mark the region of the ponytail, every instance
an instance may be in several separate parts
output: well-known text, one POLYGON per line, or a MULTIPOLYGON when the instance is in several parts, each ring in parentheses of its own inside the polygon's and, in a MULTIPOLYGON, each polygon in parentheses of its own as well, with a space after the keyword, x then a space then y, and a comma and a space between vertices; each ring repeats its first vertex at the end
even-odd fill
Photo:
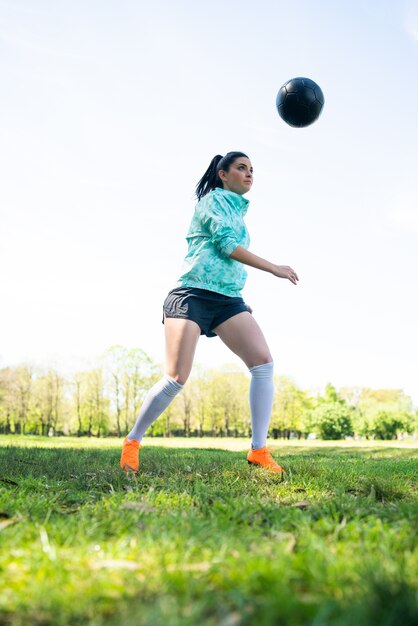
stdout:
POLYGON ((224 157, 217 155, 213 158, 208 168, 196 186, 196 198, 199 200, 209 192, 218 187, 222 189, 223 188, 223 184, 219 176, 219 171, 222 170, 228 171, 231 165, 235 160, 236 158, 243 157, 248 158, 246 154, 242 152, 228 152, 224 157))

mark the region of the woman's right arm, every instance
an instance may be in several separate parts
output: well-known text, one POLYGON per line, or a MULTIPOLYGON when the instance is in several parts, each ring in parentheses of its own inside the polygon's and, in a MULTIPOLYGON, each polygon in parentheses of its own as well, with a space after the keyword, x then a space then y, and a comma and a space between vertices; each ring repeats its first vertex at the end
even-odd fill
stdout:
POLYGON ((228 257, 247 265, 271 273, 275 276, 282 278, 286 278, 296 285, 299 279, 295 271, 291 267, 283 265, 276 265, 252 253, 243 247, 238 245, 228 257))

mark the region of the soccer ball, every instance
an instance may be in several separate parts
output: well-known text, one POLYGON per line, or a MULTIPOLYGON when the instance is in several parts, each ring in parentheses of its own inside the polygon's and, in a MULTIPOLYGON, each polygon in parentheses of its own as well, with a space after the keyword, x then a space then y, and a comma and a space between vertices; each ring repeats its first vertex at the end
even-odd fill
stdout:
POLYGON ((316 121, 322 111, 324 104, 324 98, 323 93, 319 86, 311 79, 302 77, 298 77, 289 80, 281 86, 277 95, 276 102, 276 106, 279 114, 284 121, 289 125, 293 127, 305 127, 316 121))

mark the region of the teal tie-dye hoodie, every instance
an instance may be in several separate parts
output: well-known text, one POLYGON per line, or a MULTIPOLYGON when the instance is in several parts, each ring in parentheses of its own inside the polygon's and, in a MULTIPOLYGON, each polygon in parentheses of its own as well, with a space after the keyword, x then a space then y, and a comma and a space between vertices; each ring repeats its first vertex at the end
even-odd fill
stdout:
POLYGON ((248 209, 249 201, 239 194, 219 188, 215 188, 201 199, 196 206, 186 239, 188 243, 188 252, 184 260, 181 275, 177 283, 177 287, 183 286, 205 289, 234 297, 240 297, 247 278, 247 273, 243 264, 228 257, 238 245, 248 248, 250 241, 249 234, 244 222, 244 217, 248 209))

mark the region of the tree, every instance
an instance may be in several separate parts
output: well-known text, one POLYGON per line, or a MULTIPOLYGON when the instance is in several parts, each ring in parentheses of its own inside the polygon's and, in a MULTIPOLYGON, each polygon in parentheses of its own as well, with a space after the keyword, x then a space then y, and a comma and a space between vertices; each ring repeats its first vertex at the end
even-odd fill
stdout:
POLYGON ((206 408, 206 428, 215 436, 220 433, 229 436, 233 434, 237 435, 238 431, 249 430, 249 414, 248 391, 249 386, 248 377, 234 364, 227 364, 220 369, 211 369, 208 374, 208 381, 207 392, 205 400, 206 408))
POLYGON ((82 436, 84 428, 83 425, 83 421, 84 414, 83 410, 84 398, 84 393, 86 376, 84 372, 77 372, 74 376, 73 380, 70 383, 70 387, 73 391, 72 397, 77 425, 77 435, 78 437, 82 436))
POLYGON ((122 433, 122 426, 121 422, 122 414, 122 379, 124 371, 124 366, 126 355, 126 348, 119 345, 113 345, 102 355, 102 361, 104 366, 105 378, 111 397, 111 405, 114 410, 116 421, 116 431, 119 438, 122 433))
POLYGON ((119 345, 114 345, 105 352, 101 357, 106 385, 111 398, 111 406, 116 419, 116 428, 118 436, 129 431, 135 421, 142 402, 148 390, 161 376, 161 368, 155 366, 152 360, 142 349, 136 348, 129 349, 119 345))
POLYGON ((205 425, 205 431, 210 431, 212 436, 216 436, 218 432, 223 419, 224 412, 223 401, 223 392, 219 385, 219 374, 217 370, 212 369, 209 371, 208 392, 206 398, 207 411, 205 425))
POLYGON ((33 394, 34 398, 32 415, 35 423, 35 428, 42 436, 47 436, 51 433, 56 435, 60 418, 63 416, 64 394, 64 379, 55 371, 51 369, 44 374, 38 377, 35 381, 33 394))
POLYGON ((82 406, 82 411, 86 416, 86 433, 89 437, 93 435, 94 428, 98 437, 106 434, 109 424, 109 401, 105 394, 105 389, 103 371, 101 367, 97 367, 90 371, 86 372, 85 377, 85 388, 82 406))
POLYGON ((312 402, 307 393, 298 388, 294 382, 289 378, 281 375, 277 380, 272 413, 271 427, 275 435, 281 432, 284 437, 289 437, 291 432, 296 432, 301 433, 305 431, 306 420, 308 412, 312 406, 312 402))
POLYGON ((215 374, 215 380, 218 386, 219 396, 222 400, 220 407, 222 418, 220 425, 220 432, 226 436, 237 435, 238 431, 248 430, 250 425, 249 412, 249 382, 248 375, 244 374, 241 368, 233 364, 226 364, 215 374))
POLYGON ((198 364, 194 366, 193 375, 191 378, 191 383, 194 395, 194 410, 197 428, 199 436, 203 436, 205 424, 207 416, 207 400, 210 386, 209 381, 209 374, 208 369, 204 366, 198 364))
POLYGON ((0 371, 0 433, 9 434, 12 432, 13 419, 15 410, 15 402, 13 394, 13 387, 14 371, 10 368, 5 368, 0 371))
POLYGON ((379 389, 375 390, 368 388, 356 388, 345 388, 340 391, 340 395, 349 405, 355 409, 352 414, 353 428, 356 433, 369 437, 370 435, 377 436, 375 430, 375 423, 377 415, 382 412, 399 413, 412 415, 413 405, 412 399, 401 390, 397 389, 379 389))
POLYGON ((190 436, 191 424, 193 405, 193 392, 191 387, 186 384, 183 389, 180 395, 180 404, 183 424, 184 436, 188 437, 190 436))
POLYGON ((10 390, 12 395, 11 400, 13 409, 12 410, 14 425, 14 432, 23 434, 25 433, 30 407, 33 383, 33 369, 28 366, 21 366, 13 370, 13 374, 11 382, 11 388, 10 390))
POLYGON ((405 432, 412 432, 414 428, 414 415, 405 412, 395 411, 379 411, 374 417, 370 431, 374 435, 379 439, 388 440, 396 439, 399 434, 405 432))
POLYGON ((340 402, 325 402, 318 405, 312 412, 312 420, 321 437, 327 440, 334 440, 341 439, 345 436, 352 434, 351 409, 340 402))

